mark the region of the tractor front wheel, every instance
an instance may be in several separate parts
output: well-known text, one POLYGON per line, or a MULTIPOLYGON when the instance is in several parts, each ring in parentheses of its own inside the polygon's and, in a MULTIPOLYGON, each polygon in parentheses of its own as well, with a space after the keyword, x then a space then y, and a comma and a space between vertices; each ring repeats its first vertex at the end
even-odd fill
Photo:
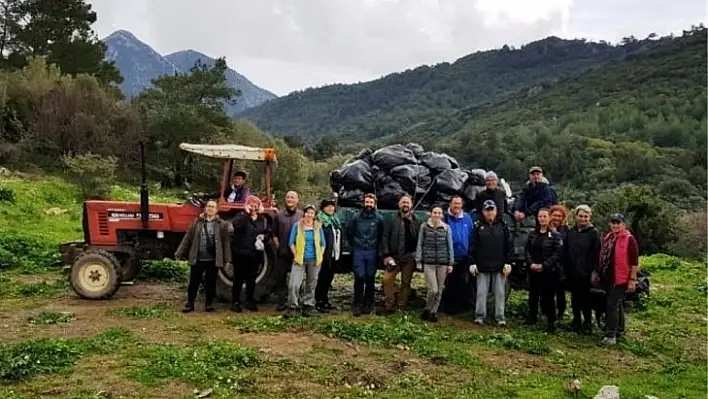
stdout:
POLYGON ((122 279, 122 268, 120 263, 116 257, 110 253, 100 250, 89 250, 78 255, 71 267, 69 281, 72 288, 79 296, 85 299, 107 299, 114 295, 120 286, 122 279))

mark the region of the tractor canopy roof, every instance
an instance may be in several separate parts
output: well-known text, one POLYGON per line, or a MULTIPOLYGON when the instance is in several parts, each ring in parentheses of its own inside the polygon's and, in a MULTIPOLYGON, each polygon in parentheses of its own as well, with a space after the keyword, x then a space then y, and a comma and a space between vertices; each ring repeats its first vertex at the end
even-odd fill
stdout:
POLYGON ((277 162, 275 151, 273 148, 262 148, 250 147, 232 144, 213 145, 209 144, 197 144, 181 143, 179 147, 184 151, 213 158, 243 160, 267 162, 265 161, 277 162))

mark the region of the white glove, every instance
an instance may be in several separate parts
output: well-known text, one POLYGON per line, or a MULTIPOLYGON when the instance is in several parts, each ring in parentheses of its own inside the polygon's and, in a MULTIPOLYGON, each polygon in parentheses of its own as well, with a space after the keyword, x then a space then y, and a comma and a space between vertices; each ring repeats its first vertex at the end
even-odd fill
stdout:
POLYGON ((470 273, 473 276, 477 276, 475 275, 479 274, 478 270, 476 265, 470 265, 469 269, 470 273))
POLYGON ((264 249, 264 244, 262 240, 261 236, 258 236, 255 242, 254 246, 257 251, 263 251, 264 249))
POLYGON ((505 277, 509 275, 511 272, 512 268, 510 264, 505 264, 503 267, 502 273, 505 277))

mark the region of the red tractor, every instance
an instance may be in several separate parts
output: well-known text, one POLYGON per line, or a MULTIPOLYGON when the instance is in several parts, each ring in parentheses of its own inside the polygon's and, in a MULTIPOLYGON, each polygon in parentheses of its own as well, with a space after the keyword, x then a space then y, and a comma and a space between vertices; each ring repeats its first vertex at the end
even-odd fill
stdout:
MULTIPOLYGON (((207 197, 194 194, 186 204, 150 204, 146 180, 144 148, 141 144, 142 183, 140 191, 140 202, 86 201, 83 206, 83 224, 84 240, 62 244, 60 248, 63 263, 70 265, 70 285, 80 297, 88 299, 109 299, 119 288, 123 282, 133 281, 139 271, 141 260, 173 259, 176 250, 189 226, 202 210, 207 197)), ((184 143, 179 146, 183 151, 224 160, 223 171, 218 199, 220 216, 226 220, 230 220, 244 209, 244 203, 230 203, 225 200, 224 194, 234 170, 234 160, 256 161, 265 163, 265 180, 266 196, 262 198, 266 215, 271 223, 277 211, 271 190, 271 168, 277 161, 274 150, 233 145, 201 145, 184 143)), ((273 274, 275 254, 272 248, 266 248, 263 264, 257 276, 257 296, 264 295, 267 284, 273 274)), ((231 301, 232 267, 226 267, 220 270, 217 281, 217 295, 223 299, 231 301)))

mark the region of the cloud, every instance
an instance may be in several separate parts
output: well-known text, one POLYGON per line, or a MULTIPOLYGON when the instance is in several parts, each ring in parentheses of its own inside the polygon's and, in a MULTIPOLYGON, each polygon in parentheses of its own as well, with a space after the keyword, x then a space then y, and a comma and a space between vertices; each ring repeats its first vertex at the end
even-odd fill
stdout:
MULTIPOLYGON (((104 35, 117 28, 127 29, 162 53, 192 48, 212 56, 226 56, 229 65, 259 85, 280 94, 294 90, 336 82, 352 82, 371 79, 424 64, 451 61, 478 50, 500 47, 504 44, 519 45, 551 35, 567 36, 584 30, 573 26, 574 21, 591 26, 592 7, 590 0, 579 0, 583 18, 573 19, 574 0, 252 0, 120 0, 91 0, 99 14, 98 31, 104 35)), ((611 0, 598 0, 600 5, 612 8, 611 0)), ((703 0, 682 0, 694 3, 703 0)))

